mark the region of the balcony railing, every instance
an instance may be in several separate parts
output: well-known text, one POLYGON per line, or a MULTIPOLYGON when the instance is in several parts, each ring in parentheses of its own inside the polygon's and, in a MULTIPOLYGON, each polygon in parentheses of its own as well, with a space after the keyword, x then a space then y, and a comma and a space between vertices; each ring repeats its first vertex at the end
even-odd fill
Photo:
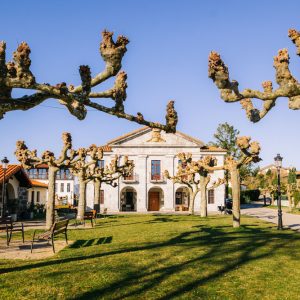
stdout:
POLYGON ((56 179, 61 180, 70 180, 74 179, 74 176, 71 174, 57 174, 56 177, 56 179))
MULTIPOLYGON (((48 172, 33 172, 27 171, 27 174, 30 179, 48 180, 48 172)), ((72 180, 74 179, 74 175, 73 177, 72 173, 67 172, 67 173, 62 172, 58 172, 56 175, 56 179, 61 180, 72 180)))
POLYGON ((149 173, 150 182, 161 183, 165 182, 166 180, 166 179, 163 173, 154 173, 156 174, 149 173))
POLYGON ((135 173, 129 176, 123 177, 122 178, 122 182, 127 183, 134 183, 139 181, 138 174, 135 173))

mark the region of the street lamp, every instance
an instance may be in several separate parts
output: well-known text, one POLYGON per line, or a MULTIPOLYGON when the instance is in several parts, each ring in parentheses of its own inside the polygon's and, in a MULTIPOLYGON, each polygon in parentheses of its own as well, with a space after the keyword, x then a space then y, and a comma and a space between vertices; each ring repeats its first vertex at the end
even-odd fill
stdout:
POLYGON ((276 154, 278 155, 274 158, 276 169, 277 167, 277 196, 278 214, 278 230, 282 230, 283 229, 282 218, 281 199, 280 180, 280 170, 282 166, 282 163, 283 157, 280 156, 280 154, 276 154))
POLYGON ((6 156, 1 160, 3 172, 4 173, 3 176, 2 193, 2 202, 1 213, 1 217, 4 217, 6 194, 5 187, 6 189, 6 182, 5 184, 6 178, 6 172, 9 161, 6 156))

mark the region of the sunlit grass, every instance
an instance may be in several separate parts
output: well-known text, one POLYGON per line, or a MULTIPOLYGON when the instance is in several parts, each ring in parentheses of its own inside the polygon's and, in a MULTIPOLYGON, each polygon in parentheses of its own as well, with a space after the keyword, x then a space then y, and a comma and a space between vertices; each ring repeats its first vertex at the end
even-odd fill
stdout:
MULTIPOLYGON (((10 261, 0 260, 0 299, 174 299, 299 299, 300 254, 298 250, 300 246, 299 234, 288 230, 278 232, 273 224, 265 223, 253 218, 243 217, 241 229, 231 228, 232 221, 230 216, 218 216, 202 219, 198 216, 135 215, 114 217, 101 220, 94 229, 85 229, 69 230, 69 238, 76 242, 49 260, 35 261, 10 261)), ((30 232, 25 236, 29 238, 30 232)))

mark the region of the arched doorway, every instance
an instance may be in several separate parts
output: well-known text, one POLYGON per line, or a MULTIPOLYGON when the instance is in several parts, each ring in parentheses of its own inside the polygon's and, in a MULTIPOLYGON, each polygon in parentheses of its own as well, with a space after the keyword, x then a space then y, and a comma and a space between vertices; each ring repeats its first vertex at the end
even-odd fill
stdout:
POLYGON ((123 211, 136 211, 137 207, 137 194, 136 190, 132 187, 126 187, 121 190, 120 204, 120 210, 123 211))
POLYGON ((7 199, 8 200, 16 199, 17 198, 15 192, 13 185, 11 183, 7 183, 6 185, 7 199))
POLYGON ((159 211, 160 209, 164 204, 164 198, 163 191, 161 188, 157 187, 152 187, 148 192, 148 211, 159 211))
POLYGON ((190 194, 188 188, 186 187, 180 187, 176 190, 175 195, 175 210, 178 211, 187 211, 189 207, 190 194))

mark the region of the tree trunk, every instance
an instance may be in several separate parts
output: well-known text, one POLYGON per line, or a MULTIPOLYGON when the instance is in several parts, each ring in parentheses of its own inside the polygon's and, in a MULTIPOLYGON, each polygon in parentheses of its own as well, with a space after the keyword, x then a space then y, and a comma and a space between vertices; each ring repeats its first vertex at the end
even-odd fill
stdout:
POLYGON ((195 198, 198 192, 198 191, 193 192, 192 190, 190 194, 191 194, 190 200, 189 209, 190 214, 194 214, 194 208, 195 198))
POLYGON ((79 197, 78 206, 77 219, 79 220, 83 220, 86 206, 86 184, 85 180, 83 180, 79 179, 79 197))
POLYGON ((287 191, 287 192, 289 207, 289 212, 291 212, 293 207, 293 203, 292 194, 290 190, 287 191))
POLYGON ((200 206, 200 216, 203 217, 207 217, 207 190, 206 178, 204 176, 200 176, 200 193, 201 197, 200 206))
POLYGON ((229 198, 229 186, 228 181, 229 183, 229 177, 228 170, 225 170, 225 193, 224 206, 225 204, 225 200, 229 198))
POLYGON ((96 209, 99 214, 100 211, 100 194, 101 184, 100 180, 95 180, 94 183, 94 209, 96 209))
POLYGON ((48 173, 48 181, 49 179, 48 186, 48 198, 46 208, 46 229, 48 229, 49 230, 54 223, 55 219, 55 213, 54 215, 55 209, 55 184, 57 171, 60 170, 56 167, 49 166, 48 173))
POLYGON ((274 200, 275 202, 274 197, 274 193, 272 193, 271 196, 271 205, 274 206, 274 200))
POLYGON ((240 227, 240 183, 239 172, 236 168, 231 171, 231 178, 232 192, 233 206, 232 210, 233 218, 233 227, 240 227))

